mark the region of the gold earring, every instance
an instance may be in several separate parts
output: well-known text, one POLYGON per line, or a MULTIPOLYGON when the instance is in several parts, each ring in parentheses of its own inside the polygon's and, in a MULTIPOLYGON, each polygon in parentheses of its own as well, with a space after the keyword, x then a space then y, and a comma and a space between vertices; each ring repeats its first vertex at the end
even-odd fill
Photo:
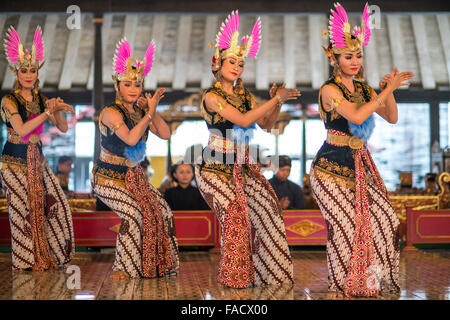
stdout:
POLYGON ((33 91, 35 95, 37 95, 39 90, 39 80, 38 78, 34 86, 33 91))
POLYGON ((364 76, 364 70, 362 65, 360 69, 358 72, 357 76, 356 76, 359 81, 363 82, 365 81, 364 76))
POLYGON ((236 91, 235 92, 241 95, 244 94, 243 85, 243 80, 240 78, 238 78, 236 82, 236 89, 235 87, 236 91))
POLYGON ((18 81, 17 77, 14 83, 14 92, 16 93, 21 92, 19 91, 23 88, 22 87, 19 80, 18 81))
POLYGON ((119 91, 116 91, 116 100, 117 102, 121 102, 123 101, 123 97, 121 96, 119 91))
POLYGON ((333 73, 335 77, 335 81, 338 83, 342 82, 341 81, 341 74, 339 66, 336 63, 334 67, 333 73))
POLYGON ((121 103, 123 99, 121 95, 118 87, 117 83, 118 82, 114 83, 114 87, 116 92, 116 103, 121 103))

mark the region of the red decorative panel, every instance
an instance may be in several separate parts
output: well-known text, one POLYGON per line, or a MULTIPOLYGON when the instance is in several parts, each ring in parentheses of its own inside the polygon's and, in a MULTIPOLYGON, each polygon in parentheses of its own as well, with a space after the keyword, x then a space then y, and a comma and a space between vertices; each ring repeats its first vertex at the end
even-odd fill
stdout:
POLYGON ((327 235, 327 227, 320 210, 284 210, 284 219, 286 230, 286 234, 288 245, 292 246, 301 245, 326 245, 327 235))
MULTIPOLYGON (((111 211, 90 211, 88 212, 73 212, 73 217, 75 240, 76 246, 115 246, 116 238, 120 225, 121 219, 111 211)), ((220 226, 212 211, 175 211, 174 216, 178 241, 180 246, 210 246, 220 247, 220 226)), ((415 211, 408 207, 407 212, 407 245, 410 246, 414 243, 450 243, 450 210, 415 211)), ((285 210, 284 217, 288 244, 292 246, 301 245, 325 245, 327 236, 326 224, 319 210, 285 210)), ((10 246, 10 230, 8 212, 2 211, 0 215, 0 246, 10 246)))
MULTIPOLYGON (((119 217, 114 213, 110 211, 88 211, 84 212, 72 212, 73 219, 75 240, 76 246, 115 246, 117 234, 119 230, 121 221, 119 217)), ((213 212, 211 211, 175 211, 174 214, 175 225, 179 246, 210 246, 220 247, 220 226, 213 212)), ((287 240, 289 245, 325 245, 327 233, 325 222, 319 210, 288 210, 284 212, 284 217, 286 228, 287 240)), ((0 245, 5 246, 10 246, 10 230, 7 212, 0 212, 0 245)))
POLYGON ((121 220, 114 212, 108 211, 92 211, 88 212, 74 212, 72 213, 74 229, 75 243, 76 246, 115 246, 117 234, 120 227, 121 220))
POLYGON ((0 212, 0 246, 10 246, 11 244, 11 236, 10 229, 8 212, 6 211, 4 212, 0 212))
POLYGON ((210 211, 174 211, 174 216, 176 233, 179 245, 194 246, 206 246, 215 244, 215 236, 217 227, 214 214, 210 211))
MULTIPOLYGON (((72 212, 74 229, 75 243, 76 246, 115 246, 117 234, 120 227, 121 220, 114 212, 108 211, 89 211, 85 212, 72 212)), ((204 246, 215 245, 217 230, 217 226, 214 215, 211 211, 178 211, 174 213, 175 225, 179 246, 204 246)), ((0 246, 11 246, 11 238, 8 216, 8 212, 0 212, 0 246)))
POLYGON ((407 231, 407 245, 411 245, 415 243, 450 243, 450 210, 438 210, 416 211, 411 208, 407 208, 407 222, 408 226, 407 231))

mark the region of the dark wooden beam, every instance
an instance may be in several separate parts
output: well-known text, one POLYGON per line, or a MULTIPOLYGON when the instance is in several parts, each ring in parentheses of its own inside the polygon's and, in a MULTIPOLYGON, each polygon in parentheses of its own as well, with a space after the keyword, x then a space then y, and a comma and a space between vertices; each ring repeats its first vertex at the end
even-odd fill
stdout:
MULTIPOLYGON (((100 112, 104 105, 103 78, 102 71, 103 67, 102 58, 102 29, 103 15, 97 13, 94 18, 94 24, 95 28, 94 33, 95 38, 94 47, 94 74, 92 96, 92 103, 95 109, 95 114, 94 119, 97 119, 100 112)), ((94 160, 97 160, 100 154, 100 132, 98 124, 96 120, 95 140, 94 153, 94 160)))
POLYGON ((430 104, 429 114, 430 118, 430 141, 431 145, 435 142, 433 141, 438 141, 440 144, 440 135, 439 106, 439 101, 432 101, 430 104))
MULTIPOLYGON (((27 0, 19 1, 1 1, 0 12, 65 12, 67 7, 71 5, 78 5, 82 12, 93 12, 99 14, 109 12, 147 12, 165 12, 183 13, 187 12, 208 13, 227 13, 238 8, 241 13, 258 13, 262 12, 283 13, 316 12, 328 13, 334 2, 329 0, 280 0, 276 1, 270 0, 229 0, 225 1, 195 0, 186 1, 182 0, 129 0, 125 1, 121 0, 47 0, 41 1, 27 0)), ((371 3, 379 6, 382 12, 427 12, 450 11, 450 1, 430 0, 426 1, 420 0, 378 0, 371 3)), ((361 12, 364 4, 362 0, 342 0, 341 2, 348 12, 361 12)))
MULTIPOLYGON (((430 159, 432 159, 432 153, 431 146, 433 146, 434 142, 437 141, 440 145, 440 121, 439 116, 440 118, 439 109, 439 102, 437 101, 434 101, 430 102, 429 114, 430 124, 429 130, 430 134, 430 147, 429 149, 430 159)), ((433 168, 433 161, 430 161, 430 172, 431 172, 433 168)))

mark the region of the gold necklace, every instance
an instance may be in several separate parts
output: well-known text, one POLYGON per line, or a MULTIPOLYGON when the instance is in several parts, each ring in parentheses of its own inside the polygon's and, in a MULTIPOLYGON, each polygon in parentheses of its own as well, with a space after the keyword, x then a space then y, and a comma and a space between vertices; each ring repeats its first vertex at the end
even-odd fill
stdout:
POLYGON ((28 113, 33 114, 41 113, 40 112, 40 108, 38 100, 36 95, 32 93, 32 101, 29 101, 24 98, 19 92, 16 96, 17 96, 22 104, 24 104, 26 109, 28 113))
POLYGON ((242 99, 241 99, 240 95, 232 95, 228 93, 221 88, 218 89, 225 95, 227 99, 233 106, 238 107, 242 105, 243 103, 242 99))
POLYGON ((354 89, 355 89, 353 93, 350 93, 350 102, 357 104, 358 107, 364 104, 365 104, 365 100, 359 87, 360 86, 354 85, 354 89))
POLYGON ((131 121, 133 125, 133 127, 137 125, 142 118, 142 115, 134 109, 134 105, 133 108, 134 112, 130 112, 126 106, 121 102, 118 104, 126 114, 126 115, 131 121))
POLYGON ((354 87, 354 91, 353 93, 341 82, 337 84, 347 93, 349 97, 349 101, 358 105, 359 106, 365 103, 365 100, 360 89, 359 85, 357 84, 352 80, 353 82, 354 87))

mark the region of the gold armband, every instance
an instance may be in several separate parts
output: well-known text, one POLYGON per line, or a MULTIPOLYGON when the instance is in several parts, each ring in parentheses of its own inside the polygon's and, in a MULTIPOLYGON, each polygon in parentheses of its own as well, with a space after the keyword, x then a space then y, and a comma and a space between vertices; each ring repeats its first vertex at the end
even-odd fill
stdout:
POLYGON ((224 108, 224 107, 219 101, 217 104, 219 109, 219 114, 224 108))
POLYGON ((2 119, 5 123, 9 121, 12 116, 17 113, 18 107, 15 101, 14 101, 10 98, 7 96, 6 96, 2 98, 1 103, 0 113, 2 119), (11 113, 9 110, 6 106, 6 104, 9 104, 15 108, 12 108, 16 110, 16 111, 11 113))
POLYGON ((331 102, 331 110, 336 108, 342 103, 343 99, 330 98, 331 102))
POLYGON ((112 132, 116 132, 121 126, 125 124, 123 121, 121 122, 120 122, 114 125, 112 125, 111 130, 112 132))
POLYGON ((9 122, 10 119, 12 115, 6 107, 4 109, 2 106, 1 111, 1 116, 3 121, 5 122, 9 122))

